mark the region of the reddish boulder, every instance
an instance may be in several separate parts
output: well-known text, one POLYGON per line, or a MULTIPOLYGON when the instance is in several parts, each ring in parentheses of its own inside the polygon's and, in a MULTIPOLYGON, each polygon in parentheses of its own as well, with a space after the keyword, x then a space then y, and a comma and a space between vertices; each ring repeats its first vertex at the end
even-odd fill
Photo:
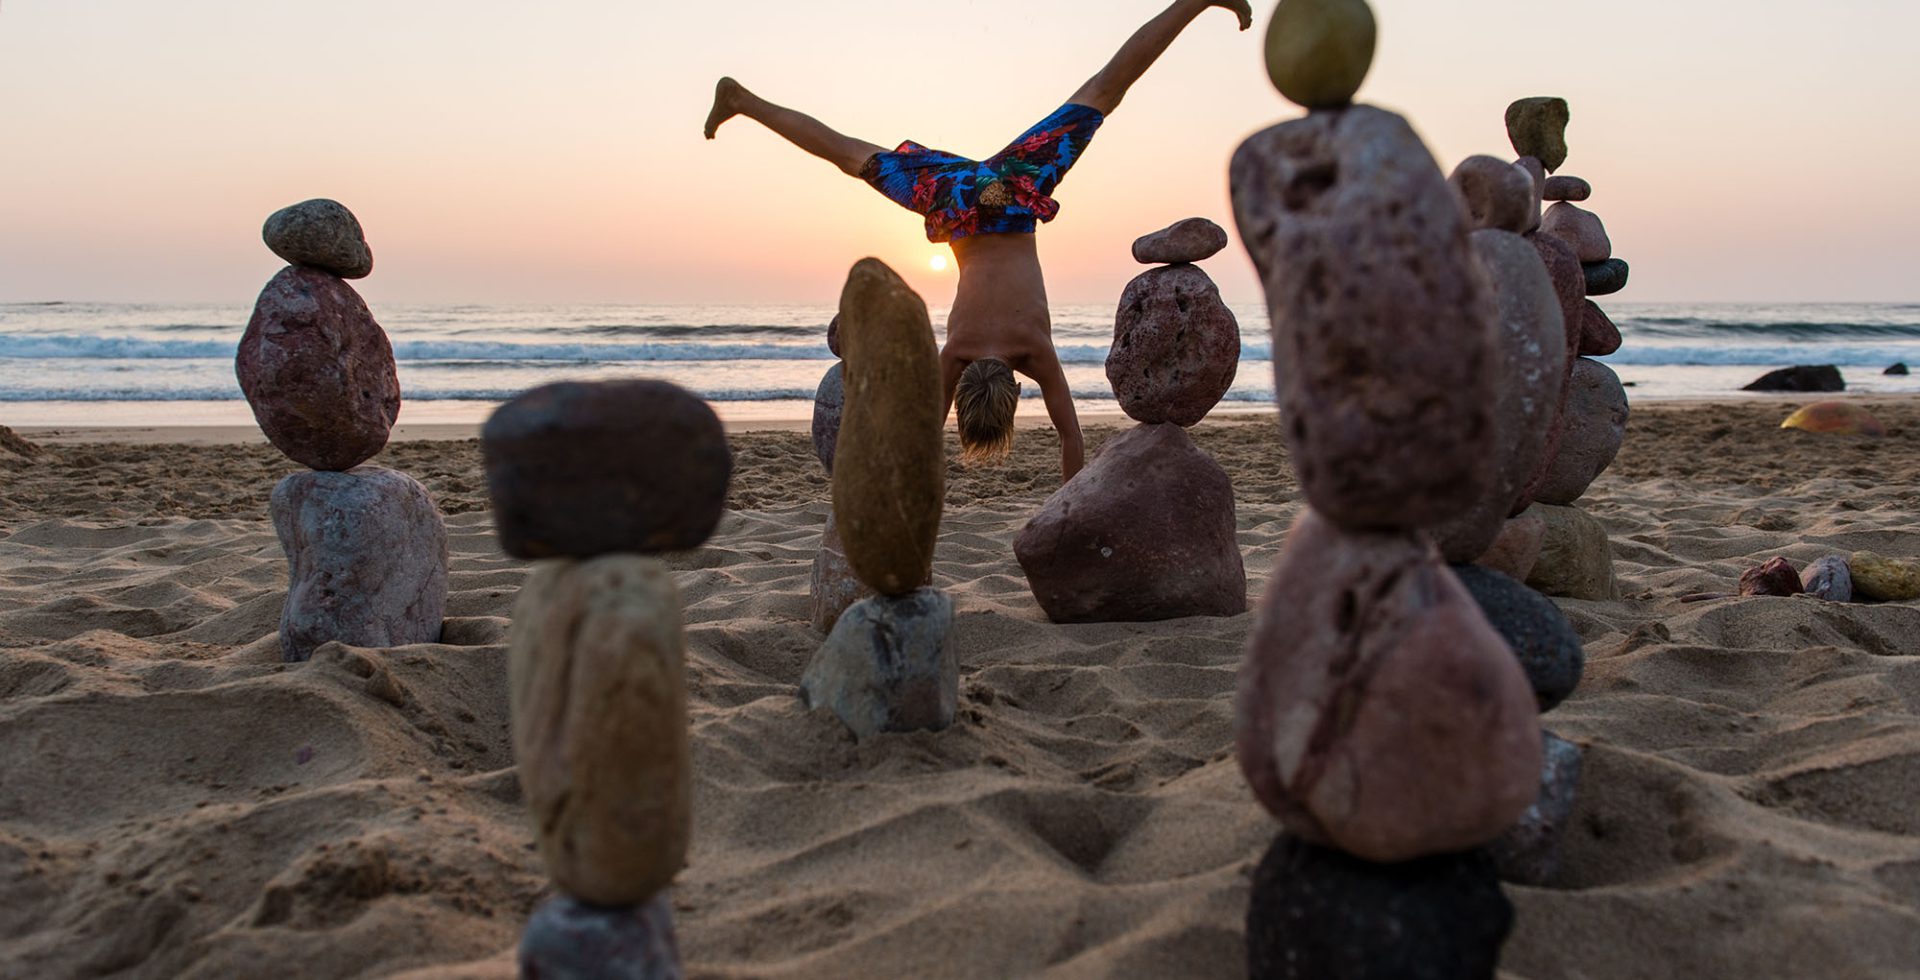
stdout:
POLYGON ((312 268, 287 267, 264 287, 236 353, 237 378, 259 425, 271 443, 295 461, 317 470, 346 471, 377 454, 385 445, 400 409, 401 395, 391 344, 359 295, 339 277, 312 268))
POLYGON ((1618 328, 1598 305, 1589 300, 1583 300, 1581 318, 1581 337, 1579 352, 1581 356, 1598 357, 1609 355, 1617 351, 1621 345, 1622 339, 1618 328))
POLYGON ((1740 577, 1739 592, 1740 596, 1793 596, 1804 591, 1799 571, 1785 557, 1774 557, 1763 564, 1746 570, 1740 577))
POLYGON ((1136 261, 1146 264, 1171 264, 1199 262, 1218 253, 1226 247, 1229 241, 1226 231, 1213 221, 1202 217, 1193 217, 1177 222, 1165 229, 1142 237, 1133 242, 1132 253, 1136 261))
POLYGON ((1237 320, 1224 303, 1214 282, 1198 266, 1180 264, 1150 270, 1133 279, 1124 291, 1116 317, 1114 340, 1106 361, 1106 374, 1123 410, 1136 421, 1191 426, 1201 421, 1230 389, 1237 372, 1241 346, 1237 320))
POLYGON ((1558 237, 1573 247, 1581 263, 1600 263, 1612 258, 1612 244, 1603 224, 1598 216, 1571 203, 1562 201, 1549 206, 1542 217, 1541 233, 1558 237))

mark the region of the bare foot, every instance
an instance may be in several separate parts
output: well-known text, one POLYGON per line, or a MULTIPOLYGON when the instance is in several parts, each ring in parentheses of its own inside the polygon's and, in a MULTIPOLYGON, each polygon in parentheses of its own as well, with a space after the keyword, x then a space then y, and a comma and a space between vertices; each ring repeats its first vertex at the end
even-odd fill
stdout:
POLYGON ((1243 32, 1252 26, 1252 11, 1249 0, 1218 0, 1210 5, 1221 7, 1233 11, 1239 19, 1240 28, 1243 32))
POLYGON ((722 123, 739 113, 738 103, 739 97, 747 91, 740 84, 730 77, 722 77, 716 84, 713 104, 705 123, 704 132, 707 139, 714 139, 717 130, 722 123))

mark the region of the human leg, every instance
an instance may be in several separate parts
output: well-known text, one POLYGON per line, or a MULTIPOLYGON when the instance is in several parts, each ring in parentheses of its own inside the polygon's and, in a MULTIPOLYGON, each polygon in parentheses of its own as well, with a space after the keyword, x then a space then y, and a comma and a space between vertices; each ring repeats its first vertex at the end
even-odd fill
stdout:
POLYGON ((1149 21, 1125 42, 1113 58, 1068 99, 1070 103, 1092 107, 1104 114, 1110 113, 1120 102, 1128 90, 1163 53, 1190 22, 1206 9, 1217 6, 1233 11, 1238 17, 1243 31, 1251 26, 1252 13, 1249 0, 1176 0, 1166 10, 1149 21))
POLYGON ((755 95, 730 77, 722 77, 716 85, 714 102, 705 126, 706 138, 713 139, 719 126, 735 115, 745 116, 758 122, 804 151, 832 163, 847 174, 859 177, 867 160, 886 148, 837 132, 809 115, 769 102, 755 95))

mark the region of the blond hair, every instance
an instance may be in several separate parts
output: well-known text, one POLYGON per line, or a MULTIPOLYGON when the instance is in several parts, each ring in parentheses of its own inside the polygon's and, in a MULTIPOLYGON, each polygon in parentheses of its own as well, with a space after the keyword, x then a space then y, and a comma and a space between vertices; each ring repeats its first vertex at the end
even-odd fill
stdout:
POLYGON ((968 465, 996 462, 1009 454, 1014 438, 1014 418, 1021 392, 1020 384, 1007 364, 998 358, 981 358, 970 363, 963 372, 956 389, 956 404, 959 433, 962 448, 961 461, 968 465))

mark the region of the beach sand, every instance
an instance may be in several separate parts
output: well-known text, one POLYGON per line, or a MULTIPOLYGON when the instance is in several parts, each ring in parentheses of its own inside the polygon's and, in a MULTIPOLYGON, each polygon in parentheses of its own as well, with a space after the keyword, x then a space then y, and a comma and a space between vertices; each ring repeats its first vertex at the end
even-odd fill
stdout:
MULTIPOLYGON (((31 460, 0 449, 0 977, 509 977, 520 925, 547 888, 511 766, 503 642, 526 565, 500 555, 491 536, 475 441, 398 441, 377 461, 420 477, 450 516, 453 592, 443 644, 380 650, 327 647, 308 665, 280 665, 275 633, 286 569, 264 509, 271 484, 296 467, 247 433, 218 439, 161 433, 66 432, 31 460)), ((806 624, 808 573, 829 493, 806 436, 790 431, 735 432, 738 465, 728 516, 707 548, 671 559, 686 607, 695 772, 695 843, 673 896, 688 974, 697 977, 1238 977, 1249 876, 1277 827, 1249 795, 1231 753, 1231 695, 1251 618, 1061 627, 1044 621, 1010 552, 1013 535, 1059 480, 1052 433, 1029 429, 1005 468, 952 472, 935 576, 958 604, 961 715, 952 730, 856 741, 829 715, 802 711, 794 684, 820 638, 806 624)), ((1586 682, 1545 724, 1586 747, 1586 773, 1559 887, 1509 889, 1519 914, 1503 967, 1510 978, 1920 977, 1920 605, 1843 605, 1772 597, 1680 604, 1683 593, 1732 590, 1741 570, 1777 553, 1801 563, 1836 551, 1920 555, 1920 404, 1876 403, 1890 438, 1822 437, 1775 428, 1799 400, 1639 407, 1624 452, 1583 503, 1611 532, 1624 599, 1560 602, 1588 646, 1586 682)), ((1300 501, 1271 417, 1203 423, 1197 440, 1233 473, 1251 593, 1259 596, 1300 501)))

